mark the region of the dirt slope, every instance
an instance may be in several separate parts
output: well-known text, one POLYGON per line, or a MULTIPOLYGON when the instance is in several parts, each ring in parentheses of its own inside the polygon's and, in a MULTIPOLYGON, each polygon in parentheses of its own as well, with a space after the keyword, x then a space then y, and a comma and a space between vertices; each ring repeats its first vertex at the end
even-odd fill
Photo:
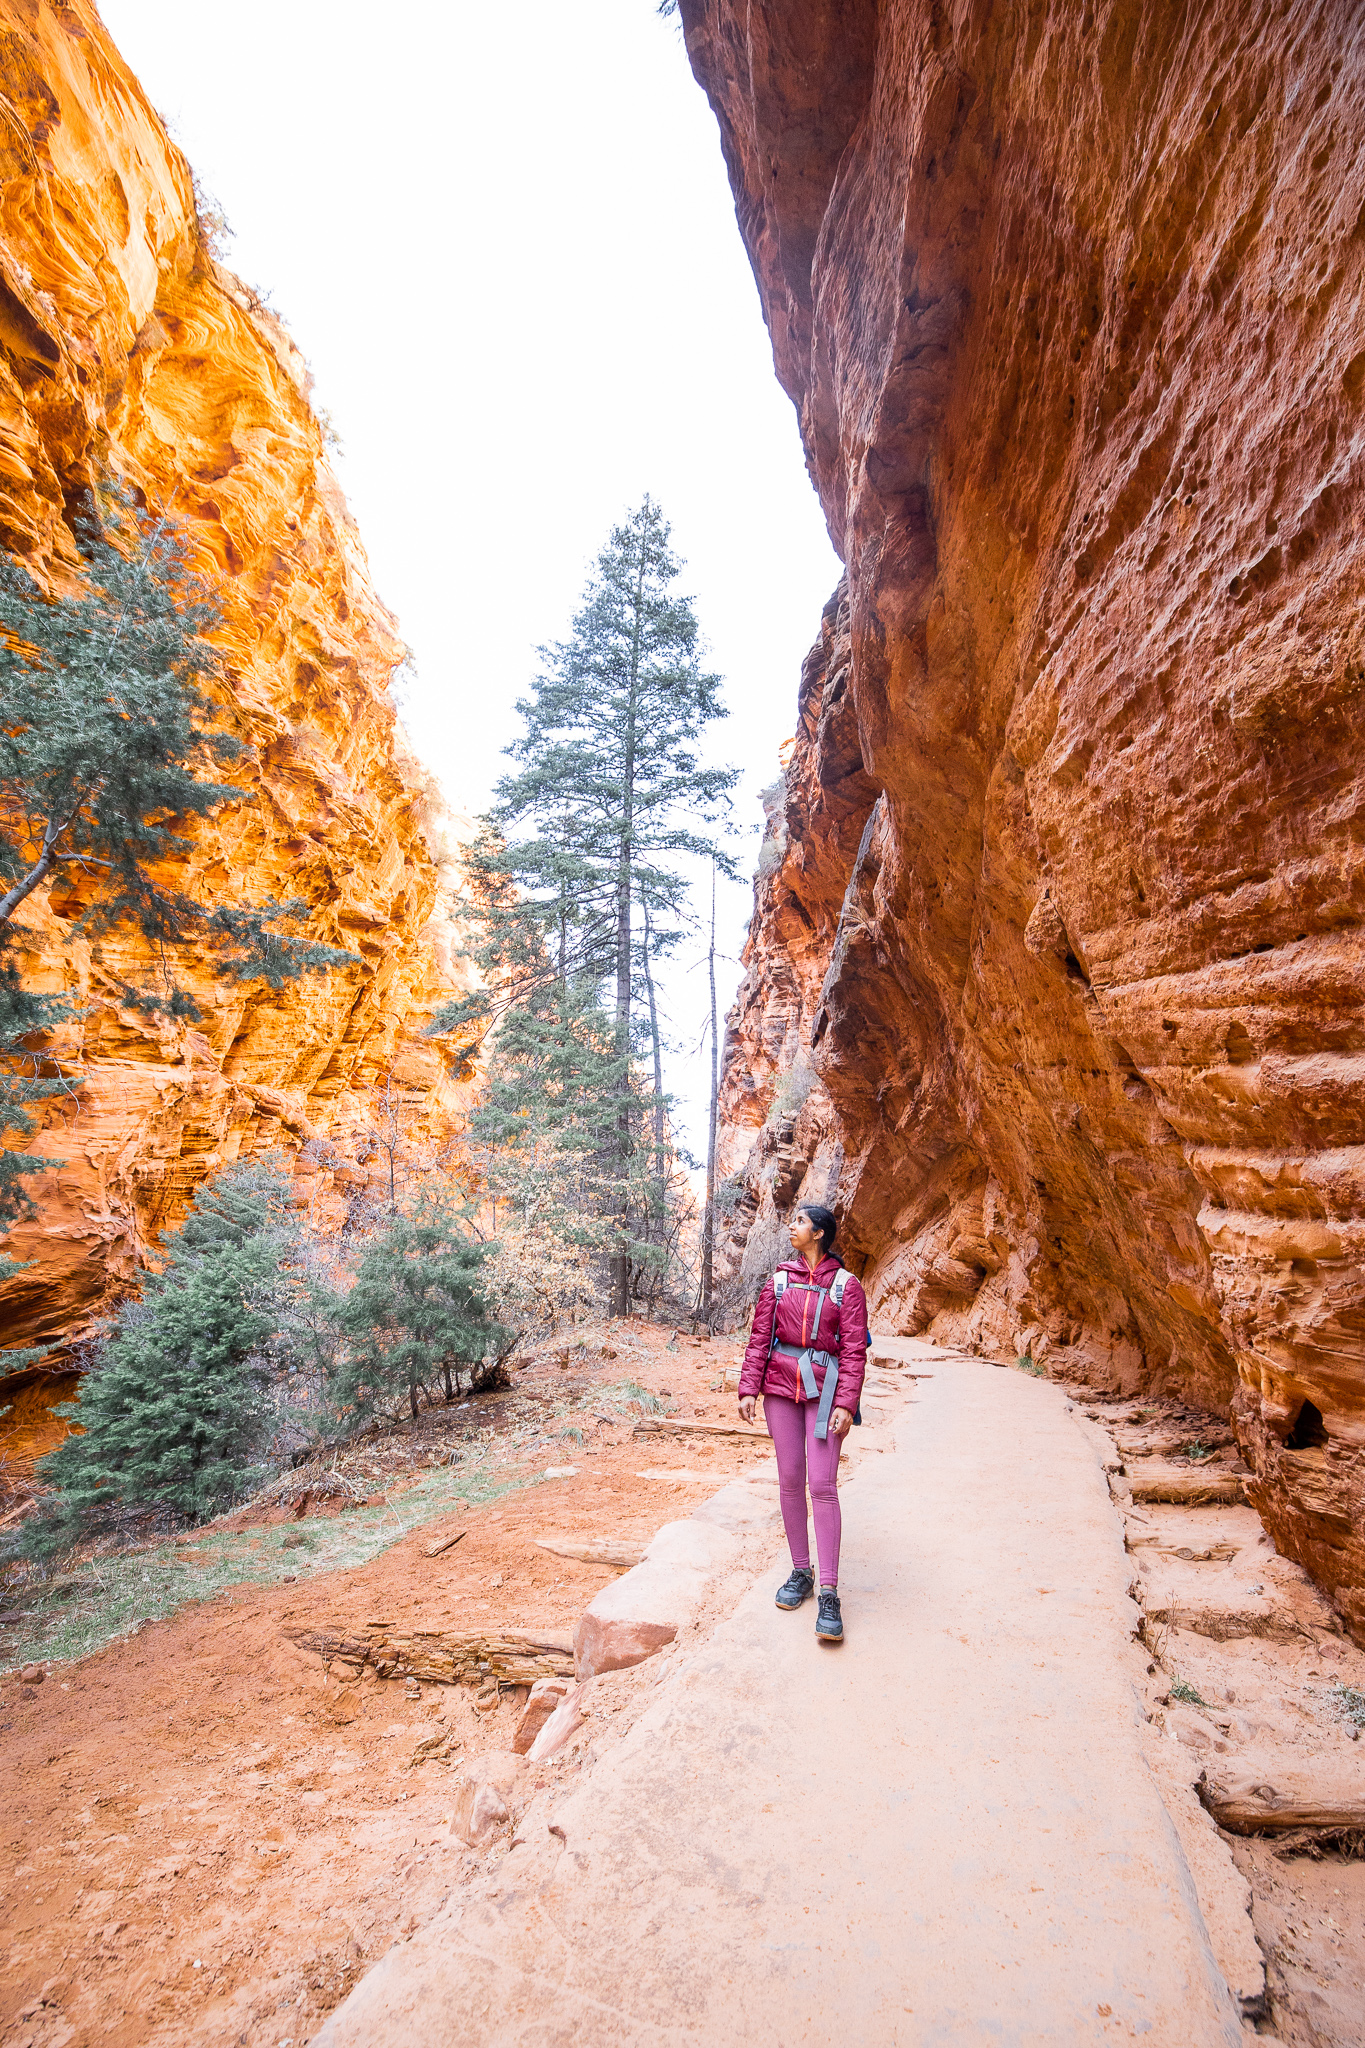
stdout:
MULTIPOLYGON (((283 1509, 254 1520, 261 1545, 295 1544, 275 1560, 301 1575, 294 1584, 239 1585, 71 1665, 49 1662, 44 1683, 24 1686, 13 1669, 0 1685, 0 1725, 8 1790, 0 1869, 0 1921, 7 1931, 0 1987, 0 2042, 213 2048, 306 2039, 360 1970, 405 1929, 425 1922, 468 1870, 449 1834, 451 1761, 410 1764, 415 1745, 437 1731, 451 1736, 450 1757, 508 1747, 526 1692, 509 1687, 483 1712, 472 1688, 340 1677, 291 1642, 291 1633, 353 1629, 376 1617, 429 1631, 534 1628, 568 1637, 591 1595, 616 1573, 538 1550, 535 1537, 607 1532, 641 1543, 767 1449, 731 1441, 668 1443, 632 1435, 630 1421, 593 1424, 594 1388, 628 1382, 662 1396, 677 1416, 733 1420, 733 1398, 708 1391, 734 1352, 649 1329, 618 1336, 586 1371, 547 1362, 518 1376, 512 1392, 454 1412, 437 1408, 400 1439, 405 1462, 421 1473, 433 1453, 459 1452, 480 1474, 472 1503, 455 1500, 363 1567, 309 1574, 310 1543, 330 1540, 346 1516, 294 1521, 283 1509), (513 1450, 509 1430, 540 1421, 546 1434, 536 1451, 513 1450), (467 1526, 463 1540, 434 1560, 428 1547, 467 1526), (544 1471, 573 1464, 575 1477, 546 1481, 544 1471), (691 1474, 680 1479, 640 1478, 652 1470, 691 1474)), ((411 1528, 422 1498, 410 1484, 383 1487, 397 1525, 411 1528)), ((547 1781, 578 1765, 546 1765, 547 1781)))

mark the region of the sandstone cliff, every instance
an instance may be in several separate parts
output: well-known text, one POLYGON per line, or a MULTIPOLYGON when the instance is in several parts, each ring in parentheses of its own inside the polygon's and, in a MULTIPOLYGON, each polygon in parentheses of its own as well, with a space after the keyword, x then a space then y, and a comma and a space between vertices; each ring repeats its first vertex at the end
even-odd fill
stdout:
POLYGON ((439 808, 404 747, 386 691, 401 650, 394 623, 370 589, 362 544, 328 464, 303 358, 270 309, 214 259, 197 215, 192 174, 111 43, 90 0, 2 0, 0 37, 0 544, 44 570, 76 561, 71 521, 95 475, 107 468, 186 524, 201 568, 220 582, 230 724, 250 750, 232 774, 252 799, 203 822, 182 885, 201 900, 306 898, 314 936, 353 952, 357 966, 274 993, 259 986, 215 985, 192 956, 174 963, 203 1012, 194 1029, 150 1020, 120 1003, 113 975, 144 984, 151 964, 126 945, 95 956, 71 925, 80 904, 53 893, 28 915, 26 970, 35 984, 78 993, 86 1013, 61 1047, 80 1092, 49 1120, 37 1148, 65 1163, 32 1185, 41 1213, 6 1245, 27 1271, 0 1270, 0 1344, 56 1346, 78 1337, 213 1164, 276 1143, 300 1154, 299 1193, 318 1213, 366 1177, 375 1084, 391 1075, 407 1122, 432 1130, 448 1118, 456 1083, 418 1029, 452 981, 448 901, 442 906, 439 808))
POLYGON ((1361 741, 1365 712, 1361 474, 1365 413, 1365 24, 1350 6, 986 5, 894 0, 681 0, 691 60, 715 112, 782 379, 848 580, 807 671, 801 733, 776 805, 726 1073, 732 1260, 798 1190, 835 1192, 882 1324, 1046 1356, 1049 1366, 1230 1405, 1267 1524, 1365 1630, 1365 1053, 1361 741), (804 1059, 811 1086, 774 1101, 775 1075, 804 1059))

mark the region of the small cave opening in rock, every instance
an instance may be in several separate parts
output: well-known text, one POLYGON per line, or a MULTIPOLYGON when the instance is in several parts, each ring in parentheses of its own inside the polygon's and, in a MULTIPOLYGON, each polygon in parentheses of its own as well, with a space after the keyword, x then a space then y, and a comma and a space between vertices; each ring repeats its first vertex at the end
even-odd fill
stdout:
POLYGON ((1328 1436, 1321 1412, 1310 1400, 1302 1404, 1286 1443, 1286 1449, 1297 1451, 1323 1446, 1328 1442, 1328 1436))
POLYGON ((1253 1063, 1255 1056, 1255 1051, 1245 1024, 1235 1019, 1228 1030, 1226 1041, 1226 1056, 1231 1065, 1243 1065, 1253 1063))

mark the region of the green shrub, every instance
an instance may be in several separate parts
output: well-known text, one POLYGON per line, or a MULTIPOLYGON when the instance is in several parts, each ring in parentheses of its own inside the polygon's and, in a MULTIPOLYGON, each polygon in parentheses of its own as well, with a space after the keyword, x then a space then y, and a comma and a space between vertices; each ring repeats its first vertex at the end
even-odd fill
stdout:
POLYGON ((1330 1688, 1329 1697, 1335 1712, 1342 1718, 1352 1723, 1355 1727, 1365 1729, 1365 1691, 1338 1681, 1330 1688))
POLYGON ((56 1502, 30 1529, 27 1547, 40 1554, 70 1540, 86 1523, 111 1507, 160 1508, 179 1518, 199 1519, 217 1512, 251 1483, 278 1417, 272 1382, 285 1283, 284 1261, 294 1230, 287 1209, 288 1183, 279 1167, 269 1163, 232 1170, 199 1189, 184 1227, 167 1240, 163 1270, 148 1276, 141 1300, 125 1304, 82 1382, 78 1398, 58 1410, 74 1424, 73 1434, 38 1463, 39 1479, 55 1489, 56 1502))
POLYGON ((470 1387, 487 1381, 513 1334, 491 1319, 480 1288, 480 1270, 491 1247, 473 1240, 462 1227, 460 1211, 432 1201, 414 1216, 394 1215, 362 1254, 353 1286, 339 1303, 336 1319, 344 1341, 331 1377, 331 1395, 340 1409, 387 1413, 406 1399, 415 1418, 419 1393, 440 1376, 448 1400, 459 1388, 459 1366, 467 1366, 470 1387))

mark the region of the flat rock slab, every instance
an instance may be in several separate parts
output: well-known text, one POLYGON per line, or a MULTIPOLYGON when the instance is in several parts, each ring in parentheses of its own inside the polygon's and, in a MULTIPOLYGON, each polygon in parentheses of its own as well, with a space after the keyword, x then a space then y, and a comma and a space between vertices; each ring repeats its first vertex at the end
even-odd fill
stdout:
POLYGON ((1365 1833, 1365 1757, 1332 1755, 1243 1754, 1212 1762, 1200 1786, 1200 1797, 1221 1826, 1238 1833, 1279 1833, 1296 1831, 1365 1833))
POLYGON ((712 1579, 735 1558, 736 1539, 726 1528, 690 1520, 665 1523, 651 1540, 640 1563, 598 1593, 583 1614, 574 1637, 575 1667, 580 1680, 638 1663, 670 1642, 696 1612, 712 1579))
POLYGON ((532 1805, 489 1896, 452 1907, 376 1966, 321 2030, 323 2048, 676 2048, 745 2043, 747 2048, 944 2048, 1141 2041, 1148 2048, 1235 2048, 1243 2031, 1212 1951, 1180 1844, 1143 1755, 1130 1672, 1137 1611, 1125 1593, 1131 1569, 1102 1473, 1059 1388, 985 1365, 941 1363, 895 1428, 893 1448, 864 1462, 846 1503, 842 1587, 848 1636, 840 1650, 815 1644, 811 1607, 786 1615, 772 1605, 784 1561, 664 1683, 655 1702, 552 1811, 532 1805))
POLYGON ((628 1569, 639 1563, 643 1553, 640 1544, 617 1537, 604 1536, 592 1538, 547 1537, 535 1539, 537 1546, 557 1555, 575 1560, 628 1569))

